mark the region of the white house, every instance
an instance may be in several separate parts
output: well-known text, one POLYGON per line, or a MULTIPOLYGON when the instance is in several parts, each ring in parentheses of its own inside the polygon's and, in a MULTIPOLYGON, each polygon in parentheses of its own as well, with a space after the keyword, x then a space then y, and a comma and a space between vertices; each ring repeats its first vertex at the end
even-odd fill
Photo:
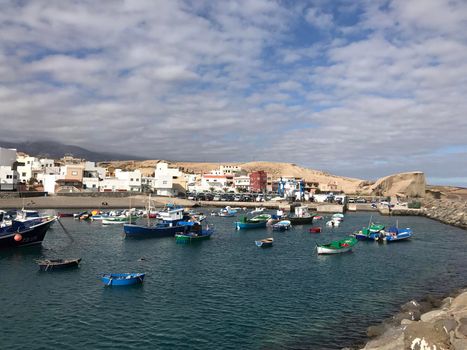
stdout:
POLYGON ((115 169, 115 177, 111 178, 106 178, 99 182, 99 191, 104 192, 119 192, 124 191, 137 192, 141 192, 142 184, 142 175, 140 170, 128 171, 124 171, 120 169, 115 169))
POLYGON ((0 191, 13 191, 17 189, 18 177, 19 177, 17 171, 13 170, 11 166, 0 166, 0 191))
POLYGON ((234 174, 242 171, 241 167, 234 165, 221 165, 219 168, 220 172, 223 174, 234 174))
POLYGON ((235 189, 238 190, 244 190, 248 191, 250 186, 250 177, 247 175, 237 176, 233 178, 234 182, 235 189))
POLYGON ((174 187, 175 183, 179 184, 182 182, 186 182, 185 174, 177 168, 170 168, 168 163, 164 162, 157 163, 154 175, 153 188, 157 195, 166 196, 176 196, 178 193, 178 189, 174 187))
POLYGON ((7 166, 11 167, 16 160, 16 149, 11 149, 1 148, 0 146, 0 166, 7 166))
POLYGON ((201 189, 206 190, 214 189, 214 191, 221 191, 226 188, 228 189, 232 189, 234 184, 233 175, 231 174, 224 174, 214 169, 211 173, 203 174, 201 178, 201 189))

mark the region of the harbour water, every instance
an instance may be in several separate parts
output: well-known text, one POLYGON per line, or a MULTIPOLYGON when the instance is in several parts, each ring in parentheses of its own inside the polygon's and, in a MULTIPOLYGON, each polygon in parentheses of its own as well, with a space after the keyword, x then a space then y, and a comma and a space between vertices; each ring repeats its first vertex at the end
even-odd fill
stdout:
POLYGON ((415 235, 411 241, 388 244, 361 241, 352 253, 335 256, 317 256, 314 244, 341 238, 369 223, 369 213, 349 213, 339 228, 324 228, 322 234, 309 234, 308 226, 298 226, 289 232, 273 232, 269 230, 234 231, 235 218, 207 217, 217 230, 212 239, 195 245, 176 245, 174 238, 135 240, 123 238, 121 226, 103 226, 98 222, 79 222, 66 218, 60 220, 71 234, 71 239, 57 223, 48 233, 42 246, 0 252, 0 312, 1 316, 0 349, 289 349, 339 349, 364 340, 367 327, 391 315, 407 300, 430 294, 439 295, 467 284, 467 236, 466 231, 421 217, 383 217, 373 214, 373 220, 392 225, 398 220, 400 227, 412 227, 415 235), (145 282, 141 286, 122 288, 104 287, 99 275, 108 272, 147 272, 145 282), (78 269, 59 272, 39 272, 35 258, 82 257, 82 264, 78 269), (253 240, 274 236, 274 247, 267 249, 256 248, 253 240))

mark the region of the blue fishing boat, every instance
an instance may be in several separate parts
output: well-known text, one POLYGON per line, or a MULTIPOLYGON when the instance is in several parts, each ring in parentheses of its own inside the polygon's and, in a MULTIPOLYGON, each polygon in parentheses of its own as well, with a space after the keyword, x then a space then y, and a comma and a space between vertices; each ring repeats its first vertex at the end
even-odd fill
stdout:
POLYGON ((271 215, 269 214, 262 214, 249 219, 246 216, 242 217, 242 221, 235 222, 236 228, 238 230, 244 229, 248 229, 265 228, 267 224, 267 222, 271 219, 271 215))
POLYGON ((275 231, 284 231, 289 230, 292 226, 291 227, 291 222, 288 220, 282 220, 273 225, 272 228, 275 231))
POLYGON ((404 240, 406 240, 412 237, 413 233, 412 229, 410 228, 406 228, 400 229, 396 227, 390 227, 385 233, 384 238, 383 236, 383 241, 390 242, 394 242, 404 240))
POLYGON ((28 211, 22 211, 14 218, 10 218, 5 211, 0 211, 0 248, 4 248, 17 247, 29 245, 40 244, 43 240, 50 226, 55 222, 57 218, 53 216, 41 216, 36 213, 38 212, 28 211))
POLYGON ((107 286, 125 286, 143 283, 145 275, 145 273, 120 273, 118 274, 104 274, 101 279, 103 283, 107 286))
POLYGON ((153 238, 172 237, 177 233, 181 232, 183 233, 188 231, 189 222, 183 220, 186 218, 184 217, 183 208, 170 208, 166 211, 159 213, 162 220, 152 225, 148 221, 148 225, 125 224, 123 225, 125 236, 129 238, 153 238))

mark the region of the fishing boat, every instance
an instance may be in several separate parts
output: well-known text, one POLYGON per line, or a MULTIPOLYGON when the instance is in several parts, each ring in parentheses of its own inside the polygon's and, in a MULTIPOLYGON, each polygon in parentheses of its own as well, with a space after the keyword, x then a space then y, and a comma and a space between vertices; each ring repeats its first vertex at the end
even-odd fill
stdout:
POLYGON ((257 240, 255 242, 256 246, 263 248, 265 248, 272 247, 273 245, 274 239, 272 238, 265 238, 267 239, 257 240))
POLYGON ((410 228, 406 228, 400 229, 397 227, 392 227, 385 231, 384 234, 383 241, 389 242, 393 242, 410 239, 412 237, 413 233, 412 229, 410 228))
POLYGON ((73 216, 75 219, 79 219, 80 217, 85 215, 89 213, 86 211, 84 211, 79 213, 74 213, 73 216))
POLYGON ((39 266, 40 270, 45 271, 50 271, 59 269, 63 269, 75 267, 78 267, 80 262, 81 262, 81 258, 76 258, 78 259, 46 259, 38 260, 36 261, 39 266))
POLYGON ((372 241, 378 240, 380 235, 379 231, 377 232, 372 232, 368 229, 370 228, 362 228, 362 229, 352 234, 356 239, 361 241, 368 240, 374 240, 372 241))
POLYGON ((288 220, 283 220, 278 222, 271 226, 274 231, 284 231, 289 230, 292 226, 290 221, 288 220))
POLYGON ((66 213, 60 212, 56 215, 60 218, 71 217, 73 217, 74 214, 72 213, 66 213))
POLYGON ((313 222, 313 215, 309 213, 309 210, 307 206, 299 206, 294 208, 294 214, 287 217, 285 218, 290 221, 292 225, 300 225, 309 224, 313 222))
POLYGON ((323 216, 314 216, 313 219, 313 221, 322 220, 323 220, 323 216))
POLYGON ((344 219, 344 214, 340 213, 337 213, 333 214, 331 219, 332 219, 343 221, 344 219))
POLYGON ((214 231, 213 229, 209 228, 209 226, 204 230, 199 223, 195 223, 190 227, 188 232, 175 233, 176 243, 192 243, 204 240, 210 239, 210 238, 214 231))
POLYGON ((354 246, 358 243, 357 239, 353 237, 352 237, 344 239, 330 242, 332 243, 325 244, 319 245, 321 244, 317 244, 317 253, 320 254, 336 254, 343 253, 351 251, 354 246))
POLYGON ((12 219, 8 218, 5 211, 0 210, 0 248, 5 248, 18 247, 30 245, 40 244, 43 240, 49 228, 58 218, 54 216, 42 216, 34 214, 34 216, 29 217, 24 213, 12 219))
POLYGON ((263 207, 257 207, 252 211, 251 210, 250 214, 260 213, 264 211, 266 209, 263 207))
POLYGON ((191 222, 184 219, 190 219, 184 216, 184 209, 176 207, 175 208, 166 210, 160 215, 163 219, 153 224, 148 221, 147 225, 124 224, 124 233, 127 238, 153 238, 172 237, 177 233, 181 232, 183 233, 189 231, 189 226, 191 226, 191 222))
POLYGON ((119 273, 117 274, 104 274, 101 279, 103 283, 107 286, 125 286, 143 283, 145 275, 145 273, 119 273))
POLYGON ((223 209, 222 209, 218 212, 218 216, 223 217, 232 217, 236 216, 237 211, 228 206, 223 209))
POLYGON ((326 225, 328 227, 338 227, 342 221, 333 219, 328 221, 327 220, 326 225))
MULTIPOLYGON (((109 217, 101 220, 103 225, 127 224, 130 223, 130 219, 132 218, 125 216, 119 216, 117 217, 109 217)), ((136 220, 136 218, 133 218, 133 220, 136 220)))
POLYGON ((311 227, 309 230, 310 233, 320 233, 321 231, 321 227, 311 227))
POLYGON ((262 214, 256 216, 252 218, 248 218, 245 216, 242 217, 241 221, 235 222, 236 228, 238 230, 244 229, 248 229, 265 228, 267 224, 268 220, 272 219, 270 214, 262 214))

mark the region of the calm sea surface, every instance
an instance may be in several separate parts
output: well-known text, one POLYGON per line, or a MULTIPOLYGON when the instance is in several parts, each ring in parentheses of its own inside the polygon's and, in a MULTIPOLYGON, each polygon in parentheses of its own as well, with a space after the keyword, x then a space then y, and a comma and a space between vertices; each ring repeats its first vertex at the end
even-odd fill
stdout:
MULTIPOLYGON (((371 214, 365 213, 346 214, 344 223, 337 229, 325 228, 322 234, 307 233, 309 226, 296 226, 291 232, 282 233, 265 230, 235 231, 232 218, 208 217, 209 222, 215 225, 216 232, 212 239, 195 245, 179 245, 171 238, 137 240, 123 239, 121 226, 104 227, 99 222, 85 223, 66 218, 60 220, 72 235, 71 240, 57 223, 49 232, 41 246, 0 252, 0 349, 339 349, 364 339, 367 327, 391 315, 407 300, 429 294, 439 294, 467 284, 467 232, 422 217, 398 217, 399 227, 412 227, 416 235, 411 241, 384 245, 361 241, 352 253, 335 256, 316 256, 315 242, 324 242, 343 237, 368 223, 371 214), (147 272, 144 285, 135 287, 104 287, 99 275, 107 272, 147 272), (39 272, 35 258, 82 257, 81 268, 60 272, 39 272), (270 236, 275 238, 274 248, 258 249, 253 240, 270 236)), ((395 223, 395 217, 383 217, 373 214, 373 220, 390 225, 395 223)))

